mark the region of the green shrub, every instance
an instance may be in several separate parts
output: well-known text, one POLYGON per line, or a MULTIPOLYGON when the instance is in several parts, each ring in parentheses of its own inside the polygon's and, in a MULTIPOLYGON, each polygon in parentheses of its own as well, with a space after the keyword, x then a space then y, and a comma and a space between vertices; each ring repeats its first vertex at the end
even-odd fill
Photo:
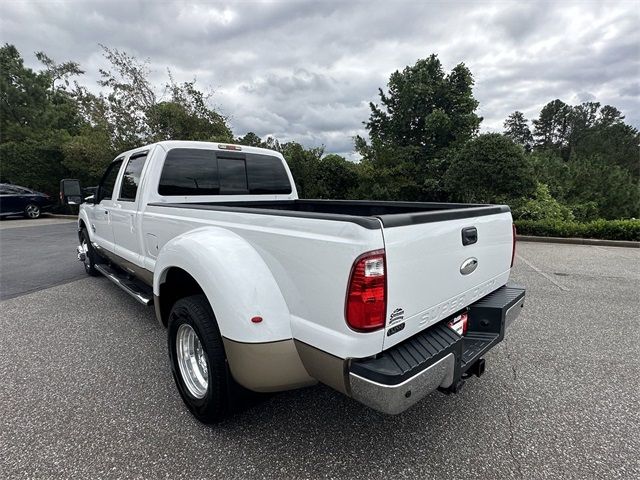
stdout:
POLYGON ((513 217, 519 220, 530 220, 537 221, 541 220, 558 221, 570 221, 574 219, 571 209, 561 204, 550 194, 548 186, 538 182, 531 198, 524 198, 511 202, 513 217))
POLYGON ((537 221, 529 220, 515 220, 518 234, 523 235, 558 237, 569 237, 602 239, 636 241, 640 241, 640 219, 620 220, 601 220, 584 223, 570 221, 546 220, 537 221))
POLYGON ((576 221, 581 222, 588 222, 593 221, 599 218, 599 211, 598 204, 592 200, 588 202, 570 205, 569 207, 572 211, 576 221))

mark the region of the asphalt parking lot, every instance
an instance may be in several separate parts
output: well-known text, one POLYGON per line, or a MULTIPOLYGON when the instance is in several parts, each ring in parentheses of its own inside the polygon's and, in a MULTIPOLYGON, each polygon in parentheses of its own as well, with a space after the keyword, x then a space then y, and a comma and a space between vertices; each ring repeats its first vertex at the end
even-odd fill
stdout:
MULTIPOLYGON (((528 288, 524 311, 508 332, 506 340, 487 355, 487 371, 482 378, 469 381, 460 395, 450 396, 435 393, 410 410, 396 417, 384 416, 322 386, 270 396, 218 426, 203 426, 193 419, 180 400, 169 371, 164 330, 156 322, 152 311, 135 302, 105 279, 85 277, 80 263, 66 265, 74 256, 74 223, 61 223, 56 228, 66 231, 46 238, 55 245, 50 254, 61 267, 60 272, 48 265, 42 274, 52 276, 55 284, 15 287, 0 305, 0 478, 376 478, 570 478, 640 478, 640 321, 640 250, 611 247, 519 243, 514 279, 528 288)), ((16 227, 3 223, 0 234, 3 273, 6 259, 34 246, 49 226, 36 224, 16 227), (22 235, 20 242, 7 240, 13 235, 22 235)), ((34 267, 25 257, 26 266, 2 275, 2 292, 16 282, 26 282, 34 267)))
POLYGON ((86 277, 84 271, 79 269, 74 251, 78 236, 75 227, 76 223, 73 219, 47 217, 36 220, 13 218, 3 219, 0 224, 0 301, 86 277))

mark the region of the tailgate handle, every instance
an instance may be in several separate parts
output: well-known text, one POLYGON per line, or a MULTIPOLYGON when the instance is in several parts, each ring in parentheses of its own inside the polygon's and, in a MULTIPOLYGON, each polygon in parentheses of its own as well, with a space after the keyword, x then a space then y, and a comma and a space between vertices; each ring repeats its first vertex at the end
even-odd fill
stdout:
POLYGON ((477 227, 468 227, 463 229, 462 230, 462 242, 463 246, 471 245, 476 243, 478 239, 477 231, 477 227))

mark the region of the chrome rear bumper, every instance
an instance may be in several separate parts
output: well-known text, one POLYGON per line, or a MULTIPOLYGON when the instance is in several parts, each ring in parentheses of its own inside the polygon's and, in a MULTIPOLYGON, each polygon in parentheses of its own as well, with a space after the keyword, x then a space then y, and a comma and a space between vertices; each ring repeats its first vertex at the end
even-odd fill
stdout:
POLYGON ((359 376, 353 373, 349 374, 352 397, 356 400, 378 411, 389 414, 399 414, 439 387, 446 388, 452 385, 455 367, 455 353, 450 353, 420 373, 397 385, 386 385, 359 376))
POLYGON ((524 288, 508 284, 493 292, 469 307, 469 328, 464 336, 459 335, 448 327, 445 320, 419 333, 375 357, 366 359, 352 359, 349 364, 348 378, 350 395, 356 400, 378 411, 389 414, 401 413, 438 388, 451 392, 458 392, 465 378, 474 373, 479 377, 484 371, 484 361, 481 357, 503 339, 506 329, 519 314, 524 304, 525 294, 524 288))

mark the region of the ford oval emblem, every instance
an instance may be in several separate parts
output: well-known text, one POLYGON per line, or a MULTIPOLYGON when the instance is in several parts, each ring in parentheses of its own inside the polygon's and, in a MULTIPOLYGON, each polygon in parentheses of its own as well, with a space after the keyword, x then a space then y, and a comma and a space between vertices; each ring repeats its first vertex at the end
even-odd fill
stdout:
POLYGON ((476 270, 478 263, 478 262, 477 258, 473 257, 466 259, 462 264, 460 268, 460 272, 462 275, 466 275, 470 274, 476 270))

